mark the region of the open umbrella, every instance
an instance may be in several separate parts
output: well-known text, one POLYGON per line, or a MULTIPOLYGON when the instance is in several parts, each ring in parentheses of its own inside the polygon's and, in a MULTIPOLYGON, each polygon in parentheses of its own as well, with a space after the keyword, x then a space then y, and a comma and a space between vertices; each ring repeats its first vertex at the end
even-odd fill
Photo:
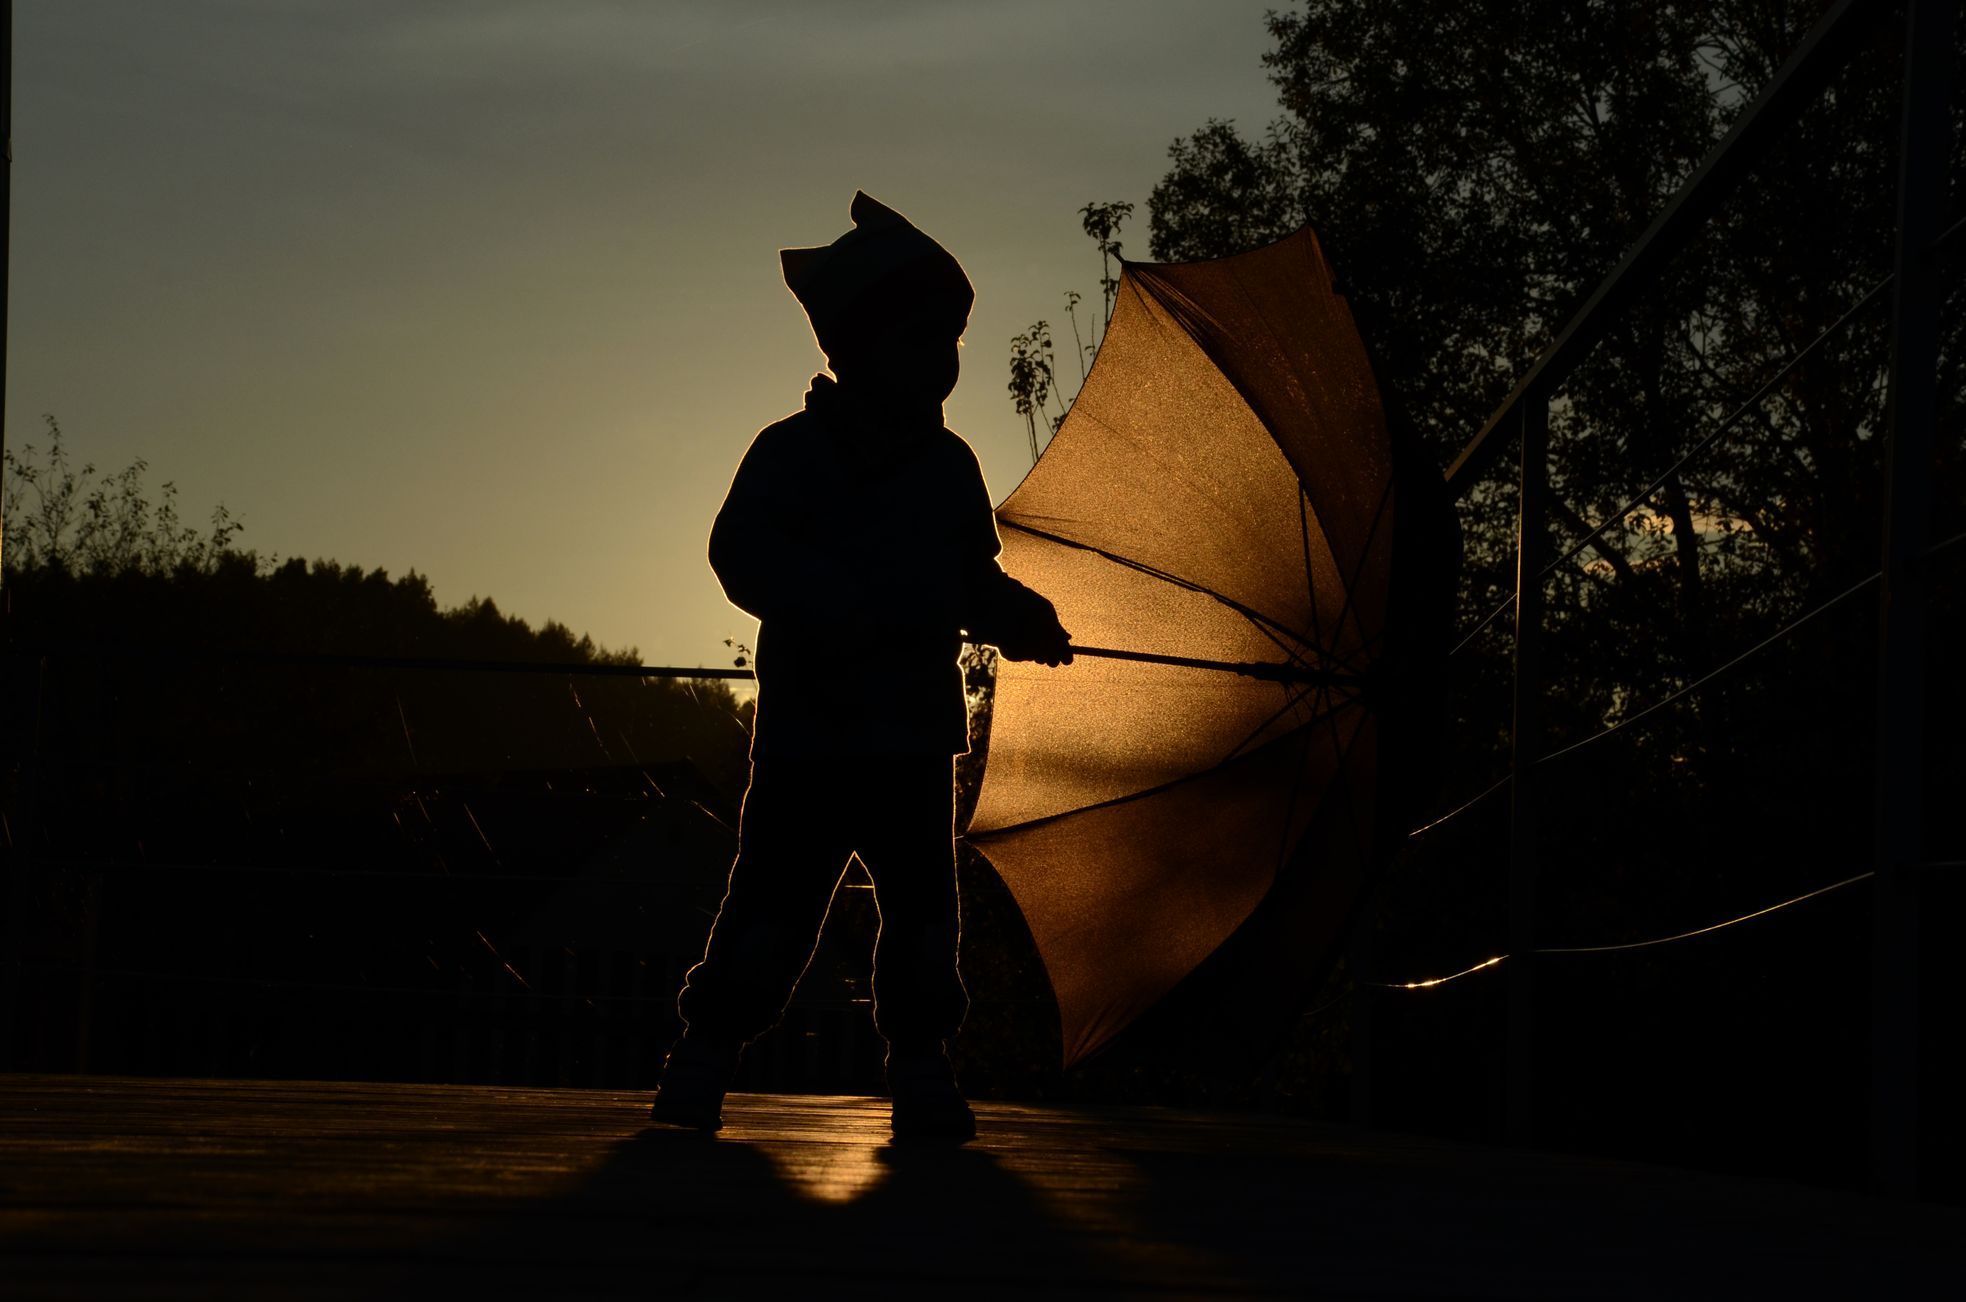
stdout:
POLYGON ((983 784, 966 836, 996 866, 1026 918, 1058 1000, 1066 1066, 1088 1056, 1184 982, 1206 984, 1204 1031, 1220 1042, 1254 1048, 1269 1042, 1333 960, 1346 925, 1389 841, 1384 759, 1419 649, 1404 590, 1439 592, 1443 552, 1413 546, 1420 516, 1436 541, 1441 507, 1388 421, 1362 339, 1309 228, 1246 254, 1189 264, 1124 264, 1112 321, 1089 376, 1049 448, 997 512, 1006 570, 1050 598, 1083 654, 1065 668, 999 663, 983 784))

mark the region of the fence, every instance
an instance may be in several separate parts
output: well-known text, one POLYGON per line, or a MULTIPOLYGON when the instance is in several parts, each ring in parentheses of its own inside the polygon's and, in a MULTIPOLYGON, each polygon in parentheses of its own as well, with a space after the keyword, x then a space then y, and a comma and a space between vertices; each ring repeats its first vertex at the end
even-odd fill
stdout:
POLYGON ((1920 875, 1953 864, 1922 863, 1925 635, 1930 559, 1963 538, 1933 542, 1930 520, 1939 351, 1940 254, 1960 227, 1943 228, 1955 7, 1941 0, 1914 0, 1907 8, 1894 270, 1648 485, 1559 554, 1551 544, 1550 402, 1668 260, 1685 247, 1800 114, 1815 101, 1893 7, 1868 0, 1844 0, 1829 10, 1617 266, 1574 315, 1445 473, 1451 490, 1465 495, 1512 439, 1516 447, 1515 592, 1457 638, 1455 655, 1503 615, 1515 616, 1508 774, 1476 796, 1413 831, 1418 838, 1506 790, 1510 807, 1506 952, 1445 978, 1386 983, 1412 990, 1499 968, 1506 983, 1505 1132, 1519 1141, 1530 1136, 1534 992, 1539 955, 1634 948, 1707 933, 1713 926, 1627 945, 1552 948, 1536 934, 1537 898, 1550 861, 1542 839, 1545 776, 1553 763, 1697 692, 1828 611, 1876 590, 1878 603, 1877 748, 1873 866, 1783 903, 1794 903, 1874 877, 1875 921, 1872 953, 1871 1172, 1879 1188, 1908 1193, 1917 1180, 1918 904, 1920 875), (1547 581, 1733 428, 1825 343, 1889 289, 1891 309, 1884 541, 1878 571, 1794 619, 1746 652, 1597 733, 1556 749, 1547 742, 1544 721, 1547 581))
MULTIPOLYGON (((169 798, 134 804, 160 759, 125 762, 96 713, 79 705, 129 691, 116 666, 147 676, 219 665, 369 675, 442 674, 704 680, 749 677, 745 670, 74 645, 37 648, 25 669, 36 716, 64 708, 63 691, 46 681, 51 660, 68 665, 78 686, 62 726, 68 748, 43 746, 41 717, 28 744, 11 840, 7 1023, 0 1035, 11 1066, 200 1075, 372 1075, 425 1080, 643 1087, 678 1027, 674 997, 683 971, 700 956, 733 848, 734 810, 690 762, 362 778, 323 790, 250 795, 254 782, 201 777, 175 790, 194 835, 173 837, 169 798), (138 857, 95 845, 86 823, 127 805, 138 857), (282 824, 245 837, 224 830, 258 821, 282 824), (237 792, 237 807, 215 808, 211 792, 237 792), (53 930, 73 933, 64 944, 36 943, 53 930), (66 830, 42 826, 52 812, 68 821, 66 830)), ((817 979, 804 985, 781 1025, 748 1053, 740 1083, 749 1088, 853 1090, 878 1085, 881 1056, 853 943, 870 935, 875 915, 864 880, 848 880, 834 909, 817 979)))

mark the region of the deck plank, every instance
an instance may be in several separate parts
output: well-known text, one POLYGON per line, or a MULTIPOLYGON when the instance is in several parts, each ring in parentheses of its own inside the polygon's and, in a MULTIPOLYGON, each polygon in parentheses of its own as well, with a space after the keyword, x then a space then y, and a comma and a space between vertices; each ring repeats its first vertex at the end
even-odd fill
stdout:
POLYGON ((979 1104, 980 1138, 955 1152, 889 1146, 884 1099, 734 1094, 717 1140, 645 1125, 646 1093, 489 1087, 0 1075, 0 1270, 8 1298, 393 1297, 466 1287, 494 1297, 753 1297, 800 1288, 865 1296, 1152 1296, 1345 1297, 1966 1296, 1966 1212, 1798 1186, 1352 1130, 1291 1119, 1157 1109, 979 1104))

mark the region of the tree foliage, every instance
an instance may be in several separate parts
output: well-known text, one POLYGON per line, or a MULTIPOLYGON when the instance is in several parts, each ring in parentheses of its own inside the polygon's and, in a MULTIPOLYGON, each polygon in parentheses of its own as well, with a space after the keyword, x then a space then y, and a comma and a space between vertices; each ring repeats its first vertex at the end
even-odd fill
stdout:
POLYGON ((8 637, 22 649, 61 648, 48 670, 92 703, 103 692, 121 693, 126 723, 198 759, 193 767, 207 775, 230 770, 240 736, 259 738, 250 768, 267 767, 263 781, 310 783, 324 776, 412 770, 583 767, 691 757, 734 798, 744 782, 748 708, 724 684, 607 678, 573 684, 550 676, 338 670, 331 666, 238 665, 224 653, 266 651, 495 661, 636 664, 636 648, 609 649, 551 618, 538 625, 502 611, 489 595, 442 607, 427 576, 297 557, 276 561, 232 545, 243 526, 220 506, 207 533, 181 524, 168 481, 152 506, 142 458, 104 478, 89 461, 75 468, 56 419, 48 417, 48 445, 6 449, 8 637), (422 743, 406 742, 412 713, 427 719, 422 743), (87 648, 114 648, 120 655, 92 662, 87 648), (165 657, 147 664, 141 653, 152 650, 165 657))
MULTIPOLYGON (((1268 20, 1276 47, 1263 58, 1285 113, 1255 142, 1218 120, 1173 143, 1170 169, 1149 203, 1153 255, 1172 260, 1219 256, 1313 224, 1339 269, 1393 390, 1443 463, 1470 437, 1593 286, 1616 263, 1827 5, 1823 3, 1433 5, 1407 0, 1369 6, 1315 0, 1268 20)), ((1890 269, 1897 110, 1896 33, 1886 31, 1799 125, 1691 252, 1677 260, 1557 401, 1552 415, 1559 522, 1572 537, 1611 513, 1873 287, 1890 269)), ((1766 604, 1790 603, 1843 584, 1874 533, 1882 364, 1876 311, 1837 337, 1695 465, 1673 474, 1592 551, 1581 584, 1660 573, 1678 589, 1679 614, 1696 629, 1707 621, 1702 572, 1754 570, 1766 604)), ((1962 324, 1949 313, 1947 458, 1957 466, 1962 324)), ((1506 558, 1493 530, 1475 530, 1491 581, 1471 594, 1476 606, 1506 593, 1506 558)), ((1711 658, 1712 647, 1683 645, 1691 666, 1711 658)))
MULTIPOLYGON (((1012 337, 1008 388, 1017 414, 1025 421, 1033 464, 1048 439, 1063 423, 1072 401, 1060 381, 1050 323, 1042 318, 1024 332, 1012 337), (1046 425, 1044 438, 1039 437, 1040 420, 1046 425)), ((1134 209, 1132 202, 1088 202, 1079 210, 1083 229, 1100 253, 1103 316, 1082 326, 1076 312, 1082 297, 1075 289, 1064 292, 1067 318, 1071 327, 1079 382, 1083 383, 1113 313, 1120 279, 1114 263, 1123 257, 1123 243, 1117 236, 1134 209)))
POLYGON ((149 464, 139 456, 121 471, 100 479, 92 461, 74 469, 56 416, 44 415, 48 441, 44 449, 33 444, 3 450, 4 490, 0 490, 0 520, 4 520, 4 557, 8 570, 33 571, 52 567, 71 572, 108 573, 125 572, 168 573, 181 568, 208 572, 224 558, 238 554, 232 540, 244 527, 221 502, 213 511, 205 534, 178 518, 175 481, 164 481, 154 504, 143 480, 149 464))

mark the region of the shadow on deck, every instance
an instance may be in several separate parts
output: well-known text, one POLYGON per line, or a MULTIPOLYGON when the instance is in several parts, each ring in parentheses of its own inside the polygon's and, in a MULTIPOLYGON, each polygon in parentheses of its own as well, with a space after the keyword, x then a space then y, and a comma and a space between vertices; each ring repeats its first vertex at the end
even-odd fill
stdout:
POLYGON ((1163 1110, 980 1104, 981 1137, 960 1151, 889 1147, 884 1099, 736 1094, 719 1139, 645 1126, 646 1093, 317 1082, 262 1082, 0 1075, 0 1274, 7 1297, 342 1297, 346 1296, 725 1297, 799 1292, 824 1296, 997 1297, 1008 1295, 1421 1297, 1966 1296, 1966 1211, 1636 1165, 1489 1149, 1276 1118, 1163 1110))

